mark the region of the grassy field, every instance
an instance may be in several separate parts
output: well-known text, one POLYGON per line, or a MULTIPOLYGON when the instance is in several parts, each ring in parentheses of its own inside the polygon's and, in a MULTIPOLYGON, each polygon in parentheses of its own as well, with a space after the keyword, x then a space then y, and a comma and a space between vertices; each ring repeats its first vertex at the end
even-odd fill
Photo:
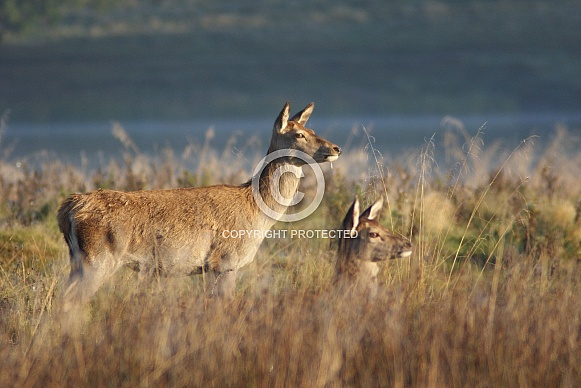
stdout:
POLYGON ((251 173, 253 155, 237 155, 212 149, 209 142, 195 152, 190 146, 178 152, 167 149, 152 157, 137 152, 119 127, 116 132, 125 149, 125 159, 91 172, 53 159, 34 170, 0 161, 0 384, 4 386, 68 386, 82 384, 94 386, 451 386, 578 386, 581 376, 581 200, 579 137, 557 127, 553 142, 540 154, 531 137, 512 151, 495 144, 485 145, 482 133, 468 135, 459 122, 445 137, 446 164, 438 166, 433 160, 434 145, 429 142, 412 157, 387 163, 369 147, 341 156, 332 169, 325 168, 327 187, 323 203, 315 214, 299 223, 275 225, 274 229, 338 228, 356 190, 365 206, 380 195, 388 195, 381 222, 413 239, 414 253, 410 259, 390 262, 381 266, 379 294, 366 302, 335 293, 332 283, 335 247, 326 239, 266 239, 254 263, 243 271, 234 300, 227 303, 208 298, 202 278, 153 278, 139 283, 133 271, 122 270, 98 292, 86 310, 87 320, 78 333, 69 331, 59 310, 60 294, 68 272, 67 248, 57 229, 55 215, 58 204, 69 193, 103 187, 127 190, 244 182, 251 173))

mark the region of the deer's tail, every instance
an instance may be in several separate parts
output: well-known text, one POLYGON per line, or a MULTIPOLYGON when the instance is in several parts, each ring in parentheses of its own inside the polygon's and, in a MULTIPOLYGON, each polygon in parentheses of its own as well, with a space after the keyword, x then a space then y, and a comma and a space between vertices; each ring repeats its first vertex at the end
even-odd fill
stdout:
POLYGON ((69 279, 70 280, 77 276, 83 277, 83 266, 84 254, 80 246, 78 237, 76 231, 76 223, 74 213, 75 200, 73 196, 64 201, 59 210, 57 215, 58 223, 60 229, 69 248, 71 268, 69 279))

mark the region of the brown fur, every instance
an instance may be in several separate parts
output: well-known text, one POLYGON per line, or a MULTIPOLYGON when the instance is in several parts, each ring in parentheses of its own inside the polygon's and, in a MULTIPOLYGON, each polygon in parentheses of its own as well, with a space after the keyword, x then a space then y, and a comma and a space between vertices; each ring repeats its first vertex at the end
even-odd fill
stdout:
MULTIPOLYGON (((253 199, 251 181, 239 186, 223 185, 194 188, 124 192, 100 189, 87 194, 73 194, 63 202, 58 213, 58 225, 69 247, 71 262, 70 284, 68 293, 76 287, 76 294, 73 298, 86 299, 96 291, 102 282, 122 265, 128 265, 139 270, 170 275, 183 275, 208 272, 214 275, 216 292, 226 295, 232 294, 237 269, 252 261, 263 238, 228 238, 223 235, 225 230, 268 230, 276 221, 263 214, 253 199)), ((289 120, 289 103, 287 103, 276 120, 268 153, 283 149, 295 149, 305 152, 319 163, 335 160, 342 152, 339 147, 320 137, 304 126, 314 108, 312 103, 289 120)), ((284 214, 286 207, 277 203, 271 194, 270 177, 281 165, 299 169, 304 163, 296 158, 274 159, 263 171, 259 181, 259 190, 265 202, 275 210, 284 214)), ((298 186, 299 178, 292 174, 282 174, 279 183, 282 196, 292 197, 298 186)))
POLYGON ((394 234, 378 222, 379 215, 384 201, 380 198, 360 215, 358 198, 356 197, 343 222, 343 230, 352 232, 352 238, 342 238, 339 242, 338 258, 336 264, 336 282, 350 286, 355 285, 361 285, 367 292, 375 293, 377 281, 377 274, 379 270, 376 262, 392 259, 407 257, 411 254, 412 248, 411 243, 402 236, 394 234))

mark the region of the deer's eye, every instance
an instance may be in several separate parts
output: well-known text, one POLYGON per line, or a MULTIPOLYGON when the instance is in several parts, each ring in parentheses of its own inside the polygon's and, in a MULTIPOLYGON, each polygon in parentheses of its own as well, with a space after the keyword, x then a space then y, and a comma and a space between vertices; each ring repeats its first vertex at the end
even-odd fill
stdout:
POLYGON ((368 236, 371 238, 378 238, 379 236, 379 234, 375 232, 372 232, 368 233, 368 236))
POLYGON ((302 133, 296 133, 295 136, 297 139, 304 138, 305 138, 305 135, 302 133))

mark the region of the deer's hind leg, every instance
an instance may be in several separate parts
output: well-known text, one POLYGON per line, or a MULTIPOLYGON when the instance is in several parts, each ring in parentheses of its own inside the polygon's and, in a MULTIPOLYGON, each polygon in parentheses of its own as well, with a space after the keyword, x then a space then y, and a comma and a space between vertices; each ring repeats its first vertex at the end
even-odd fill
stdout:
POLYGON ((121 265, 120 261, 115 259, 114 255, 108 252, 101 254, 97 257, 89 265, 84 259, 80 262, 75 258, 71 258, 71 272, 64 291, 63 298, 64 299, 63 306, 65 311, 75 307, 84 305, 109 278, 118 270, 121 265))

